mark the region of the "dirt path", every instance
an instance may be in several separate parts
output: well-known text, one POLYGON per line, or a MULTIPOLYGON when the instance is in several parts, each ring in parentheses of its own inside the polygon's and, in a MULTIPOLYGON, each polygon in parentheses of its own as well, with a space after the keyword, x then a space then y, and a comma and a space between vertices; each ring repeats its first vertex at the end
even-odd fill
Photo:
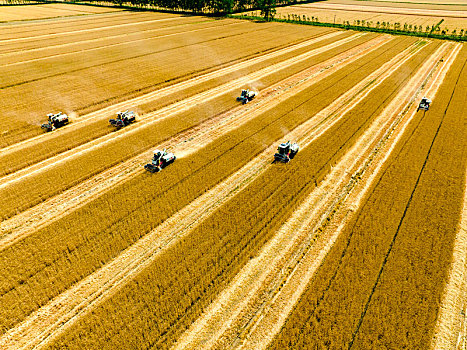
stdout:
POLYGON ((47 139, 51 139, 64 132, 73 131, 97 119, 101 119, 105 120, 114 115, 119 111, 133 108, 138 105, 162 98, 179 91, 185 89, 204 83, 208 81, 234 72, 265 61, 269 59, 275 58, 293 51, 319 42, 327 39, 339 36, 343 32, 334 32, 277 50, 270 53, 248 59, 244 61, 189 79, 143 95, 102 109, 82 116, 74 117, 71 123, 67 126, 61 128, 55 132, 42 134, 37 136, 0 149, 3 154, 14 152, 37 144, 47 139))
MULTIPOLYGON (((261 96, 252 103, 245 106, 240 106, 181 134, 154 148, 169 148, 179 156, 185 156, 203 147, 208 143, 239 126, 245 122, 266 111, 275 107, 289 97, 316 83, 388 41, 389 37, 384 38, 380 37, 339 55, 288 78, 262 91, 261 96)), ((0 223, 0 249, 3 249, 45 225, 62 217, 90 201, 107 190, 137 174, 143 172, 142 165, 151 158, 151 151, 140 154, 123 163, 119 164, 40 204, 26 211, 0 223)))
POLYGON ((295 304, 306 289, 309 282, 336 240, 351 215, 356 211, 365 195, 369 190, 377 175, 398 141, 404 133, 410 121, 416 113, 417 104, 422 94, 433 97, 441 84, 438 79, 443 79, 459 50, 458 45, 445 60, 445 64, 440 64, 436 67, 436 60, 433 55, 412 81, 411 86, 406 87, 392 102, 381 115, 393 116, 391 126, 386 130, 380 129, 383 135, 378 143, 371 150, 362 166, 348 178, 349 182, 333 204, 328 210, 329 216, 324 215, 321 220, 314 225, 305 225, 308 235, 301 249, 295 251, 296 256, 291 259, 292 264, 281 265, 282 271, 277 276, 273 284, 275 290, 269 285, 259 300, 254 312, 250 314, 249 322, 243 330, 239 337, 234 339, 233 347, 258 349, 265 348, 281 328, 295 304), (423 81, 432 66, 438 70, 429 75, 429 81, 423 81), (425 86, 424 90, 420 90, 420 86, 425 86))
POLYGON ((467 335, 466 331, 467 323, 467 229, 467 183, 464 193, 464 203, 459 228, 454 245, 452 262, 447 285, 445 287, 445 291, 439 312, 437 321, 431 346, 432 349, 450 349, 463 350, 467 349, 467 335))
MULTIPOLYGON (((230 198, 244 188, 250 182, 270 165, 276 145, 272 145, 241 169, 226 180, 190 204, 122 253, 110 263, 81 281, 30 316, 23 322, 6 333, 0 340, 0 348, 17 348, 21 347, 30 348, 38 345, 42 345, 51 340, 72 325, 78 318, 98 304, 102 300, 112 295, 124 284, 153 261, 163 249, 170 247, 174 242, 190 232, 197 224, 230 198)), ((335 113, 341 105, 334 103, 333 109, 328 109, 328 114, 320 113, 286 137, 297 137, 299 132, 311 139, 315 138, 322 134, 336 122, 335 113)), ((300 89, 304 89, 308 86, 315 84, 316 80, 304 78, 300 89)), ((289 93, 293 96, 298 91, 290 89, 289 93)), ((321 69, 314 68, 317 74, 321 69)), ((271 108, 266 104, 265 109, 271 108)), ((353 99, 350 95, 346 99, 353 99)))
MULTIPOLYGON (((387 127, 397 118, 397 113, 388 113, 396 107, 404 109, 405 105, 399 105, 402 99, 417 93, 429 68, 434 66, 444 49, 438 52, 412 80, 393 103, 382 113, 357 143, 333 169, 324 182, 317 188, 264 248, 261 254, 250 262, 228 287, 181 338, 176 348, 224 348, 241 345, 241 341, 262 317, 262 312, 266 305, 271 305, 275 300, 275 294, 282 288, 287 276, 296 265, 303 252, 303 242, 310 244, 312 237, 308 235, 312 226, 314 233, 331 216, 337 204, 353 189, 348 184, 355 180, 355 173, 360 174, 363 165, 374 156, 374 149, 381 139, 390 136, 386 133, 387 127), (278 280, 277 275, 282 276, 278 280)), ((387 67, 400 67, 396 59, 388 63, 380 72, 379 84, 395 70, 387 67)), ((361 91, 357 87, 353 93, 358 92, 354 102, 360 101, 362 96, 366 96, 374 87, 361 91)), ((357 104, 353 103, 342 110, 341 115, 344 115, 357 104)), ((376 78, 371 76, 359 84, 366 84, 376 78)), ((309 143, 306 137, 299 142, 305 146, 309 143)), ((251 344, 245 348, 257 348, 257 344, 251 344)), ((301 289, 294 286, 296 292, 301 289)), ((410 59, 409 55, 403 61, 410 59)), ((300 296, 299 292, 294 300, 300 296)), ((306 283, 300 287, 305 288, 306 283)))
MULTIPOLYGON (((110 133, 62 153, 44 160, 31 166, 22 169, 16 172, 0 178, 0 189, 5 187, 13 183, 35 175, 48 169, 76 158, 85 153, 91 152, 103 146, 116 141, 167 118, 171 117, 188 110, 196 106, 216 98, 230 91, 236 90, 247 84, 286 68, 293 64, 301 62, 319 54, 351 41, 363 35, 361 34, 356 34, 352 36, 332 43, 321 48, 315 49, 305 53, 259 70, 255 72, 208 90, 202 92, 162 108, 154 112, 149 113, 139 117, 138 122, 134 127, 128 127, 118 134, 110 133)), ((373 43, 380 41, 384 39, 378 38, 371 41, 373 43)))

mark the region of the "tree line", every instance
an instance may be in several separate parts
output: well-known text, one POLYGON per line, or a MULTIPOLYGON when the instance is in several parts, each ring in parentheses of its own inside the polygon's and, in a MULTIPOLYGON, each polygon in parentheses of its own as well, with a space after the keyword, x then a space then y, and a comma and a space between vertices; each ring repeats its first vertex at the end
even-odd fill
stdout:
MULTIPOLYGON (((179 11, 195 13, 210 14, 217 14, 222 15, 241 12, 251 10, 260 10, 264 19, 270 19, 274 17, 276 6, 284 6, 296 4, 302 2, 314 2, 309 0, 105 0, 105 4, 114 4, 120 6, 127 6, 141 8, 152 8, 175 11, 179 11)), ((103 4, 103 0, 87 0, 87 3, 103 4)))

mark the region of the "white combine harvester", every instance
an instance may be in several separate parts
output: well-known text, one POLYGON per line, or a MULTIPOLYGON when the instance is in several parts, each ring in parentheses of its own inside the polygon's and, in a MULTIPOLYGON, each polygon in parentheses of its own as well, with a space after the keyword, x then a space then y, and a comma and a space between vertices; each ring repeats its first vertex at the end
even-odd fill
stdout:
POLYGON ((130 124, 136 120, 136 115, 133 111, 125 110, 127 111, 117 113, 117 115, 116 119, 111 119, 110 118, 109 123, 118 129, 119 129, 126 126, 130 124))
POLYGON ((247 89, 243 89, 240 96, 238 98, 237 96, 237 101, 241 101, 243 105, 249 102, 256 96, 256 92, 251 91, 247 89))
POLYGON ((144 166, 145 169, 153 173, 158 172, 165 168, 167 166, 172 163, 176 160, 176 156, 172 153, 168 153, 165 149, 163 151, 157 150, 154 151, 154 155, 152 161, 144 166))
POLYGON ((428 111, 431 103, 432 103, 432 101, 426 97, 423 97, 419 104, 418 108, 417 109, 417 113, 420 110, 428 111))
POLYGON ((41 128, 47 131, 47 132, 52 131, 63 126, 68 124, 69 122, 69 118, 66 114, 62 114, 62 112, 60 112, 56 114, 51 113, 47 115, 48 119, 48 123, 44 124, 42 124, 41 128))
POLYGON ((274 162, 278 161, 283 163, 287 163, 292 159, 293 159, 298 152, 299 150, 299 146, 297 143, 293 143, 290 141, 285 142, 287 143, 281 143, 278 147, 278 151, 274 156, 274 162))

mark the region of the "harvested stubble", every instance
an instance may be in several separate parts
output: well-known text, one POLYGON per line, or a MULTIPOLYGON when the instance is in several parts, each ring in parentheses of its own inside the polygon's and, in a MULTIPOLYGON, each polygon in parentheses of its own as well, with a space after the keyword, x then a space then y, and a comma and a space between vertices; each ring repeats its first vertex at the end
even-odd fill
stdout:
POLYGON ((0 118, 8 128, 4 130, 0 139, 0 146, 13 143, 30 136, 39 134, 42 130, 37 125, 44 121, 44 116, 51 111, 60 110, 82 114, 152 91, 156 88, 250 57, 280 47, 304 40, 316 33, 316 29, 297 30, 297 27, 268 24, 259 30, 251 23, 243 23, 238 25, 211 29, 195 33, 186 33, 179 36, 150 40, 152 44, 132 50, 125 49, 130 43, 117 48, 103 48, 100 54, 84 52, 69 56, 61 63, 60 55, 47 62, 38 61, 23 65, 0 68, 11 82, 5 80, 0 93, 1 108, 3 112, 0 118), (16 121, 15 125, 11 125, 11 120, 16 121), (11 84, 19 84, 7 88, 11 84), (17 74, 17 78, 12 77, 17 74))
MULTIPOLYGON (((403 66, 398 73, 390 77, 354 109, 348 113, 324 134, 299 153, 294 161, 286 166, 277 165, 269 168, 244 190, 238 194, 202 223, 188 236, 182 239, 162 253, 151 266, 146 269, 131 282, 75 324, 72 328, 53 344, 52 348, 67 346, 73 348, 99 348, 103 345, 129 347, 134 343, 143 348, 153 347, 166 348, 199 316, 203 309, 231 280, 247 261, 255 256, 258 251, 286 220, 294 209, 326 174, 332 165, 340 158, 384 107, 385 101, 391 99, 408 78, 411 71, 424 62, 425 57, 434 51, 436 45, 432 45, 403 66)), ((282 123, 303 119, 303 114, 315 114, 323 105, 331 103, 339 94, 395 53, 390 51, 380 55, 378 61, 369 63, 367 57, 360 62, 360 69, 352 72, 339 72, 330 79, 335 83, 332 87, 319 91, 310 91, 305 95, 301 95, 301 101, 288 111, 282 123)), ((231 161, 235 162, 243 153, 230 154, 231 161)), ((291 125, 281 124, 290 129, 291 125)))
POLYGON ((72 16, 120 11, 118 8, 108 8, 89 6, 80 6, 78 7, 74 5, 64 4, 38 4, 34 5, 14 6, 7 6, 3 7, 0 16, 0 22, 19 21, 52 18, 68 16, 72 16))
POLYGON ((466 75, 467 50, 463 48, 436 97, 429 112, 419 112, 409 126, 404 138, 397 145, 384 170, 358 211, 356 217, 344 230, 315 276, 282 330, 270 347, 278 349, 291 348, 415 348, 428 349, 450 263, 453 243, 458 227, 465 183, 466 154, 465 127, 466 75))
MULTIPOLYGON (((138 41, 143 44, 145 40, 188 30, 196 30, 195 24, 203 23, 207 26, 212 26, 217 24, 216 20, 195 17, 191 18, 177 18, 163 18, 159 21, 154 22, 154 19, 150 21, 139 22, 134 18, 134 22, 130 22, 131 26, 119 26, 108 25, 109 28, 92 28, 85 30, 79 28, 63 28, 61 32, 54 34, 45 34, 37 36, 18 38, 9 42, 3 42, 0 47, 0 53, 5 54, 2 58, 3 65, 35 59, 64 54, 72 52, 81 51, 114 45, 122 45, 122 43, 138 41)), ((233 22, 223 21, 221 25, 226 25, 233 22)))
MULTIPOLYGON (((422 3, 418 0, 369 0, 364 3, 365 7, 366 6, 393 7, 411 9, 421 9, 440 10, 459 11, 466 10, 466 5, 464 0, 450 0, 442 3, 438 0, 424 0, 422 3)), ((328 3, 344 4, 353 5, 362 5, 362 2, 359 0, 327 0, 328 3)))
POLYGON ((156 19, 179 18, 181 16, 167 14, 155 13, 130 13, 123 11, 110 14, 104 14, 97 16, 87 16, 71 18, 57 19, 50 21, 41 21, 30 23, 23 23, 11 24, 7 26, 3 26, 0 35, 0 40, 4 40, 22 38, 27 38, 42 35, 54 34, 70 30, 84 30, 124 24, 156 19))
MULTIPOLYGON (((18 211, 22 211, 43 200, 66 189, 83 180, 147 149, 188 128, 195 126, 209 118, 236 106, 238 102, 232 97, 232 93, 228 92, 221 96, 200 105, 185 112, 161 121, 150 127, 144 128, 111 142, 90 152, 85 153, 73 159, 8 185, 0 190, 0 217, 10 217, 18 211), (128 144, 132 145, 130 150, 128 144)), ((329 51, 270 75, 254 83, 263 86, 269 86, 314 64, 322 62, 373 37, 369 36, 348 43, 329 51)))
POLYGON ((103 195, 87 205, 64 218, 42 229, 0 253, 1 269, 0 305, 9 305, 8 309, 2 306, 1 323, 3 332, 74 283, 98 268, 167 218, 246 163, 270 144, 277 141, 286 131, 294 128, 331 102, 344 91, 365 76, 368 70, 375 69, 411 43, 413 39, 395 39, 348 67, 327 78, 321 83, 308 89, 284 102, 281 108, 257 117, 241 127, 215 141, 211 145, 188 157, 177 160, 168 170, 154 176, 142 174, 103 195))
MULTIPOLYGON (((4 155, 0 155, 0 175, 5 175, 48 158, 62 152, 114 131, 108 124, 106 119, 101 119, 94 122, 84 124, 79 130, 62 130, 53 137, 44 141, 39 144, 21 148, 14 152, 11 152, 4 155), (28 154, 28 157, 22 157, 21 154, 28 154)), ((338 38, 334 37, 280 56, 251 66, 222 76, 192 87, 183 89, 171 95, 145 103, 134 107, 141 113, 149 113, 170 104, 227 82, 241 76, 248 74, 272 64, 285 60, 308 51, 331 43, 338 39, 351 35, 347 33, 342 33, 338 38)), ((329 33, 329 30, 318 30, 314 35, 309 37, 309 39, 329 33)), ((355 43, 359 43, 363 40, 368 40, 368 38, 356 40, 355 43)), ((348 44, 342 48, 349 48, 348 44)), ((340 52, 340 48, 335 52, 340 52)))

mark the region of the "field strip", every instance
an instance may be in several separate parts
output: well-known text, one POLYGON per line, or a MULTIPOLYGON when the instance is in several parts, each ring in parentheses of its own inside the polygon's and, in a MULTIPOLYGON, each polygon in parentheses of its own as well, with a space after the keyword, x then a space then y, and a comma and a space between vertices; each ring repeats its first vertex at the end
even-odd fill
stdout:
POLYGON ((308 4, 305 6, 300 6, 297 8, 312 8, 324 10, 324 9, 335 10, 340 10, 384 14, 416 15, 419 16, 427 16, 446 17, 463 18, 467 17, 467 11, 457 11, 441 10, 419 9, 412 9, 392 7, 386 7, 351 5, 343 4, 321 3, 318 5, 312 5, 308 4))
MULTIPOLYGON (((87 52, 96 51, 107 48, 119 46, 132 44, 138 42, 151 40, 169 37, 179 35, 183 35, 188 33, 192 33, 215 28, 242 24, 240 21, 235 23, 230 23, 219 25, 214 25, 209 27, 184 31, 175 33, 168 34, 152 37, 137 39, 130 41, 123 42, 112 44, 110 44, 92 48, 79 50, 67 53, 57 54, 39 58, 37 58, 5 64, 2 64, 1 67, 6 67, 29 63, 44 60, 50 59, 58 57, 63 57, 72 55, 83 52, 87 52)), ((108 37, 98 38, 99 39, 86 40, 86 42, 90 42, 106 40, 108 37)), ((150 31, 159 31, 166 28, 160 29, 154 29, 150 31)), ((119 35, 114 37, 128 36, 128 34, 123 35, 119 35)))
MULTIPOLYGON (((26 24, 24 21, 4 21, 0 22, 0 27, 7 29, 22 29, 24 30, 20 33, 24 32, 25 24, 29 26, 40 26, 49 21, 49 19, 45 18, 39 18, 35 19, 28 19, 26 24)), ((53 24, 57 24, 59 25, 66 21, 74 24, 78 22, 88 21, 90 19, 88 15, 82 15, 74 18, 54 17, 53 20, 53 24)), ((112 11, 108 12, 90 14, 91 16, 95 16, 104 17, 104 19, 110 19, 115 18, 117 14, 124 17, 129 14, 124 11, 112 11)), ((16 32, 12 34, 17 34, 16 32)))
MULTIPOLYGON (((233 111, 229 111, 163 143, 159 148, 169 148, 176 152, 177 156, 186 155, 196 150, 250 119, 273 108, 291 96, 316 83, 340 68, 338 64, 343 64, 349 58, 357 59, 356 53, 361 56, 367 53, 368 47, 372 47, 371 41, 365 45, 357 47, 310 68, 274 85, 263 92, 260 98, 245 106, 240 106, 233 111), (324 76, 324 71, 328 71, 324 76)), ((142 165, 151 158, 151 152, 149 151, 138 155, 125 162, 115 166, 44 202, 28 210, 0 223, 0 251, 44 225, 56 220, 72 210, 83 205, 108 189, 138 173, 143 172, 142 165)))
MULTIPOLYGON (((237 340, 238 332, 234 330, 238 323, 244 323, 249 319, 245 328, 248 332, 261 317, 261 312, 266 301, 260 300, 256 313, 246 312, 253 300, 267 291, 278 291, 283 284, 285 271, 292 271, 292 266, 297 264, 296 260, 303 256, 302 240, 308 245, 313 237, 308 234, 310 225, 321 226, 334 211, 335 203, 344 198, 340 192, 349 192, 354 187, 348 187, 355 179, 355 173, 360 174, 363 165, 373 158, 374 149, 380 150, 376 145, 389 136, 386 131, 389 125, 396 117, 395 113, 390 113, 387 108, 378 117, 352 148, 332 170, 322 183, 317 187, 271 240, 266 245, 258 256, 251 260, 235 278, 231 285, 225 289, 181 338, 175 348, 226 348, 244 338, 241 334, 237 340), (275 277, 278 273, 281 277, 280 281, 274 280, 273 288, 269 284, 265 286, 267 280, 275 277), (288 260, 292 257, 293 264, 288 260)), ((421 80, 428 69, 433 66, 447 47, 447 45, 438 51, 412 80, 398 96, 406 96, 409 89, 411 94, 418 93, 421 80)), ((391 105, 393 109, 396 105, 400 106, 399 100, 391 105)), ((305 140, 300 140, 300 144, 308 145, 305 140)), ((273 295, 267 295, 268 303, 273 295)), ((346 113, 351 109, 347 108, 342 113, 346 113)), ((313 233, 317 230, 315 226, 313 233)))
POLYGON ((142 30, 135 32, 128 33, 115 35, 111 35, 97 38, 91 39, 82 40, 59 44, 27 49, 21 49, 18 51, 12 51, 8 52, 0 53, 0 57, 20 56, 34 52, 37 52, 66 47, 79 45, 120 38, 128 38, 129 35, 136 35, 144 33, 151 33, 169 29, 181 28, 197 24, 206 23, 210 22, 207 19, 206 21, 190 22, 186 24, 178 24, 170 26, 150 29, 142 30))
MULTIPOLYGON (((16 348, 24 346, 30 347, 35 346, 44 340, 49 341, 65 328, 73 324, 77 318, 115 291, 155 259, 162 249, 166 249, 195 226, 200 221, 241 189, 271 163, 271 158, 276 145, 272 145, 236 173, 167 220, 160 226, 146 235, 136 243, 123 252, 115 259, 65 292, 31 315, 24 322, 9 330, 0 340, 0 347, 10 348, 16 348), (210 212, 204 212, 198 208, 212 208, 210 212)), ((335 112, 349 99, 353 97, 350 93, 344 98, 340 98, 340 104, 333 103, 334 109, 328 110, 331 115, 329 120, 325 120, 321 117, 317 116, 311 119, 285 138, 298 135, 299 130, 311 140, 325 133, 336 121, 331 114, 335 112)), ((369 77, 362 85, 368 85, 369 77)), ((387 69, 392 66, 386 65, 387 69)))
MULTIPOLYGON (((397 97, 393 101, 391 109, 401 111, 397 116, 381 140, 374 149, 363 166, 352 176, 347 188, 329 210, 317 227, 304 227, 305 232, 313 232, 307 239, 303 247, 292 259, 292 265, 280 266, 282 270, 278 272, 278 279, 263 292, 266 294, 255 308, 258 312, 251 315, 251 322, 247 324, 246 331, 237 341, 236 347, 261 349, 265 348, 279 331, 298 300, 307 287, 309 282, 343 229, 348 219, 358 208, 363 198, 370 188, 376 177, 403 135, 406 129, 416 112, 417 104, 422 92, 431 97, 435 96, 440 84, 436 79, 440 76, 444 78, 459 51, 457 46, 445 61, 450 60, 447 64, 439 64, 437 74, 429 74, 429 80, 424 81, 421 86, 425 86, 425 90, 418 88, 412 98, 402 93, 398 96, 410 101, 401 108, 397 97), (390 145, 384 154, 379 150, 386 145, 390 145), (349 192, 356 186, 360 186, 355 191, 349 192)), ((387 110, 381 114, 394 114, 387 110)), ((423 74, 428 70, 423 69, 423 74)), ((435 60, 431 60, 432 65, 435 60)))
POLYGON ((16 38, 6 39, 0 40, 0 44, 10 42, 19 42, 31 40, 35 40, 43 38, 49 38, 59 36, 67 35, 77 33, 83 33, 96 31, 100 31, 106 29, 113 29, 121 27, 125 27, 143 24, 158 22, 166 21, 177 20, 183 19, 183 17, 172 17, 170 18, 156 19, 144 21, 127 23, 121 24, 117 24, 109 26, 98 27, 96 28, 83 29, 71 31, 56 33, 40 35, 30 37, 16 38))
MULTIPOLYGON (((157 98, 162 98, 178 91, 200 84, 204 83, 210 80, 262 62, 269 59, 275 58, 293 51, 342 34, 342 32, 334 32, 329 34, 323 35, 270 53, 243 61, 230 66, 189 79, 143 95, 102 109, 73 119, 71 124, 56 131, 60 132, 80 126, 84 123, 88 123, 90 120, 112 116, 121 110, 133 108, 137 105, 153 100, 157 98)), ((44 139, 52 138, 57 135, 51 133, 46 133, 34 137, 0 149, 3 154, 15 151, 24 147, 36 144, 44 139)))
POLYGON ((439 311, 432 341, 431 348, 435 350, 440 349, 454 349, 459 350, 467 348, 466 317, 467 309, 467 181, 464 192, 464 200, 459 229, 454 242, 452 262, 450 269, 449 278, 448 282, 445 287, 445 290, 439 311))
MULTIPOLYGON (((249 82, 257 80, 274 73, 279 70, 287 68, 292 64, 298 63, 362 36, 358 34, 338 41, 321 48, 319 48, 270 66, 232 81, 194 95, 183 100, 173 103, 154 112, 149 113, 139 117, 139 122, 133 127, 128 127, 118 134, 110 133, 74 148, 47 159, 28 167, 0 178, 0 189, 5 187, 12 183, 34 175, 49 168, 65 162, 80 155, 94 150, 107 144, 123 138, 138 131, 143 128, 146 128, 162 120, 188 110, 196 106, 216 98, 232 90, 238 89, 249 82)), ((370 41, 374 44, 392 40, 387 37, 383 38, 379 37, 370 41)))

